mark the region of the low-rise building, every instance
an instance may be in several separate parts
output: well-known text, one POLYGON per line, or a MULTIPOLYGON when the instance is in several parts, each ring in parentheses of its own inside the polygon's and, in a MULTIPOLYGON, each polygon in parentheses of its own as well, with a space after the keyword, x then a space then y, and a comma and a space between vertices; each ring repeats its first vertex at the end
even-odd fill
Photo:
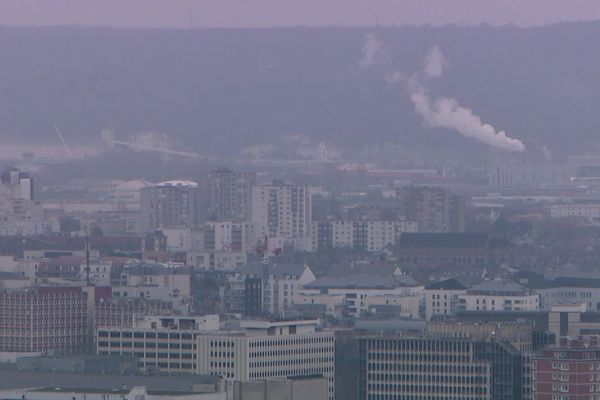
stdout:
POLYGON ((423 286, 419 285, 409 276, 402 274, 398 268, 393 276, 370 274, 354 274, 343 277, 321 277, 305 285, 297 293, 295 303, 300 305, 307 304, 324 304, 328 314, 335 313, 339 306, 343 306, 345 316, 355 318, 366 315, 379 313, 383 315, 392 314, 397 317, 401 317, 419 319, 419 307, 422 301, 423 286), (343 304, 337 303, 343 299, 343 304))
POLYGON ((219 315, 208 315, 199 317, 161 316, 148 316, 140 320, 136 320, 132 326, 119 325, 115 326, 101 326, 96 329, 95 342, 97 354, 102 355, 132 355, 137 356, 140 370, 148 372, 155 371, 174 373, 196 373, 198 367, 197 346, 197 338, 208 331, 215 331, 219 329, 219 315))
POLYGON ((216 332, 198 336, 198 374, 218 375, 230 380, 248 381, 277 380, 293 377, 310 376, 324 376, 327 380, 329 400, 334 400, 334 331, 316 331, 319 320, 278 321, 242 321, 241 331, 216 332))
POLYGON ((540 309, 540 302, 539 295, 524 286, 510 282, 504 282, 486 281, 468 288, 464 294, 458 295, 458 309, 469 311, 477 310, 506 311, 532 311, 540 309))

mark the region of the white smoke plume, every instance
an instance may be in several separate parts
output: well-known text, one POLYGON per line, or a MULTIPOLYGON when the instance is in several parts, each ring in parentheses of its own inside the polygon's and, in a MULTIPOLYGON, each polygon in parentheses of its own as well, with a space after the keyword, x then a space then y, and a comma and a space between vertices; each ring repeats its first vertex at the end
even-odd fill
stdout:
POLYGON ((377 63, 381 57, 383 52, 383 44, 377 38, 374 33, 368 33, 365 37, 365 42, 361 50, 361 58, 359 62, 359 66, 364 68, 369 67, 377 63))
POLYGON ((521 141, 510 137, 503 131, 496 131, 494 127, 485 123, 469 109, 459 105, 456 99, 445 97, 441 97, 431 100, 427 88, 423 82, 428 79, 437 78, 442 76, 444 68, 447 64, 440 50, 435 46, 425 58, 424 68, 421 72, 407 76, 398 71, 387 78, 388 83, 405 82, 408 88, 411 100, 417 112, 421 115, 428 126, 453 129, 462 135, 479 141, 495 147, 518 152, 525 151, 525 146, 521 141))
POLYGON ((442 53, 436 45, 430 51, 425 58, 424 74, 426 78, 439 78, 442 76, 444 68, 448 64, 444 57, 442 53))

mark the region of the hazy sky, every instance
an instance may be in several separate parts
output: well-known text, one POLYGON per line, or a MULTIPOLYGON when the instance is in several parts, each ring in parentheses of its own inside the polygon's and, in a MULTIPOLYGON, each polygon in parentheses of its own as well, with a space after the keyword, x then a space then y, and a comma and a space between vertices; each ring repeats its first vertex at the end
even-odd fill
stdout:
POLYGON ((600 0, 0 0, 0 25, 102 25, 136 27, 250 27, 310 25, 371 26, 378 22, 383 25, 412 24, 427 23, 437 25, 449 23, 474 24, 485 22, 493 24, 512 23, 523 26, 546 24, 561 21, 600 19, 600 0))

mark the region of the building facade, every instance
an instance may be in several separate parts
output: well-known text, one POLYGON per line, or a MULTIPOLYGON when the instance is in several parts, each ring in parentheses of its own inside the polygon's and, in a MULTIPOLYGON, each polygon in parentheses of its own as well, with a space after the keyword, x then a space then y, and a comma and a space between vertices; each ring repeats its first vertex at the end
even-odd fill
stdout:
POLYGON ((483 282, 467 289, 465 293, 458 295, 458 309, 468 311, 486 310, 495 311, 535 311, 540 309, 540 300, 539 295, 528 289, 523 286, 510 282, 483 282))
POLYGON ((247 381, 268 380, 278 380, 292 377, 313 376, 322 376, 327 379, 328 389, 328 399, 334 400, 334 331, 316 331, 317 320, 304 320, 302 321, 242 321, 241 332, 217 332, 198 337, 198 374, 222 376, 229 380, 247 381))
POLYGON ((198 186, 195 182, 183 181, 168 181, 149 187, 142 188, 140 191, 141 213, 141 221, 140 228, 143 233, 151 232, 157 229, 164 228, 189 228, 197 226, 201 219, 201 207, 202 203, 198 186))
POLYGON ((600 336, 582 336, 580 337, 561 337, 557 346, 549 347, 542 350, 540 354, 533 357, 535 380, 535 399, 540 400, 595 400, 600 398, 600 336))
POLYGON ((290 184, 276 181, 271 184, 254 186, 252 200, 252 220, 256 225, 256 232, 257 238, 265 238, 269 241, 265 245, 269 251, 280 248, 287 243, 292 243, 301 249, 310 246, 310 239, 312 212, 310 188, 306 186, 290 184))
POLYGON ((208 174, 207 193, 208 191, 208 219, 215 221, 230 221, 241 222, 250 220, 252 205, 252 188, 256 182, 256 173, 252 172, 244 172, 234 171, 227 168, 218 168, 208 174))
POLYGON ((398 218, 403 221, 417 221, 419 228, 419 232, 430 232, 434 233, 453 232, 464 232, 465 224, 464 203, 463 199, 444 188, 439 187, 421 186, 408 186, 397 189, 396 198, 398 210, 398 218))
POLYGON ((15 291, 4 291, 0 293, 0 351, 7 352, 31 352, 38 353, 63 352, 72 353, 86 350, 87 344, 87 302, 88 296, 80 287, 40 287, 32 289, 15 291))
POLYGON ((459 309, 460 304, 459 297, 465 294, 467 288, 461 283, 455 279, 451 278, 443 281, 438 282, 425 286, 424 292, 426 320, 430 320, 433 316, 440 315, 454 315, 459 309))
POLYGON ((445 322, 429 322, 425 332, 419 333, 407 331, 391 332, 387 334, 368 335, 359 338, 358 349, 359 358, 358 399, 417 399, 440 400, 485 399, 532 399, 530 359, 533 347, 533 325, 529 323, 515 322, 488 323, 484 322, 458 322, 453 320, 445 322))
POLYGON ((134 322, 133 326, 102 326, 97 328, 95 338, 96 350, 98 355, 133 355, 138 357, 138 367, 144 372, 195 373, 198 367, 197 344, 198 336, 211 330, 219 330, 219 315, 207 315, 201 317, 149 316, 134 322))
POLYGON ((379 251, 387 246, 396 244, 398 237, 405 232, 417 232, 418 226, 416 222, 387 221, 355 221, 329 220, 327 221, 313 221, 311 235, 311 247, 313 251, 324 251, 339 248, 344 248, 372 252, 379 251))

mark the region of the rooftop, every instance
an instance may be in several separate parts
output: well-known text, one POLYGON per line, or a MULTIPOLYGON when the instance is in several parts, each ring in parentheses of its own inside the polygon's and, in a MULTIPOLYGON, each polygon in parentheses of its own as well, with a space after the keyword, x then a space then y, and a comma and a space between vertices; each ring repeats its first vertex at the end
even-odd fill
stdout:
POLYGON ((488 294, 495 295, 493 294, 512 295, 521 295, 526 294, 527 290, 524 286, 512 282, 506 281, 485 281, 471 287, 471 288, 467 290, 467 294, 488 294))
POLYGON ((467 287, 454 278, 450 278, 442 281, 435 282, 426 286, 425 289, 436 290, 463 290, 467 287))
POLYGON ((359 274, 353 274, 341 277, 333 277, 327 276, 319 278, 312 282, 304 286, 308 288, 353 288, 376 289, 393 289, 399 287, 406 287, 419 285, 412 277, 405 275, 396 276, 390 275, 378 275, 374 273, 370 274, 364 273, 359 274))

